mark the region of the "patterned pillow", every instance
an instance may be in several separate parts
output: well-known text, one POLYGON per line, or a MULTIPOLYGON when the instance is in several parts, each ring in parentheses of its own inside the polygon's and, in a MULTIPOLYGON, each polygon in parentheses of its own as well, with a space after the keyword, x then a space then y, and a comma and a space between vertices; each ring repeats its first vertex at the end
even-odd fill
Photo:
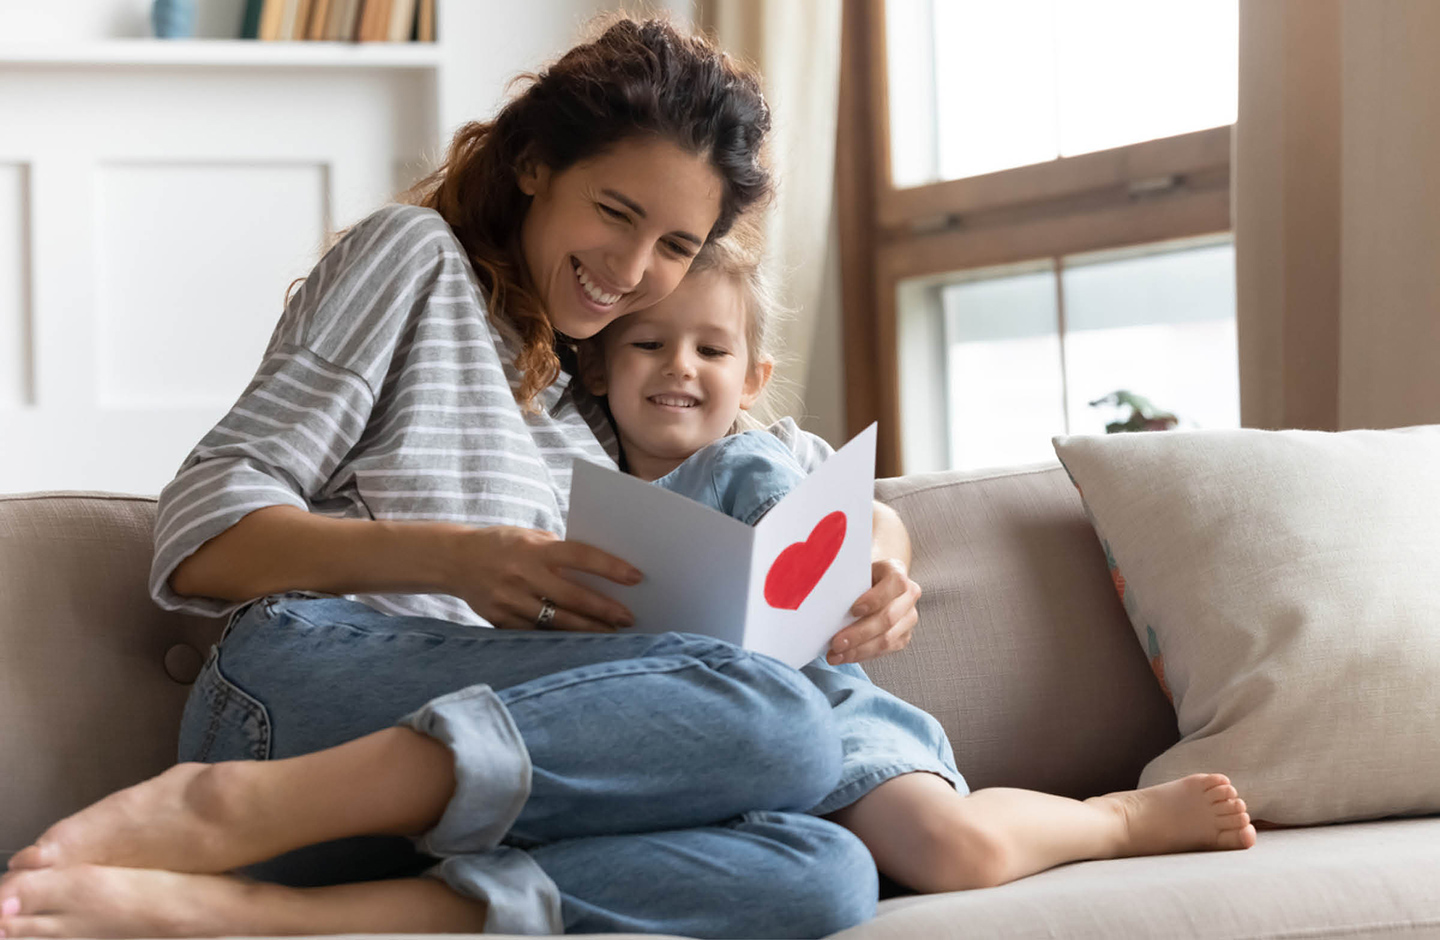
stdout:
POLYGON ((1054 438, 1055 450, 1079 490, 1107 557, 1114 582, 1159 682, 1175 708, 1182 739, 1144 768, 1142 787, 1204 770, 1229 774, 1257 820, 1295 825, 1440 811, 1440 425, 1396 431, 1319 432, 1235 430, 1054 438))

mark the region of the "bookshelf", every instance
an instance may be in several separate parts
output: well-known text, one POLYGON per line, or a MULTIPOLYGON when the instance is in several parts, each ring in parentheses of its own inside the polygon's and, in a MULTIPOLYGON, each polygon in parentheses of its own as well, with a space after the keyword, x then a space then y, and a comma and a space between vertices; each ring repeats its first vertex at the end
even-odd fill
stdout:
POLYGON ((226 67, 408 69, 434 70, 442 62, 442 49, 438 43, 400 42, 393 43, 265 42, 250 40, 179 40, 115 39, 74 42, 0 43, 0 66, 127 67, 226 67))

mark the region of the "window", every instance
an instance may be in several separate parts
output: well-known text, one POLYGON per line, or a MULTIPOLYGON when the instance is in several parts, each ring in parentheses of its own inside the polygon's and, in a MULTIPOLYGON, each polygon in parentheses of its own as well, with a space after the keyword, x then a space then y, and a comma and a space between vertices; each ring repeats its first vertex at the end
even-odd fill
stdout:
POLYGON ((1117 413, 1088 403, 1120 388, 1143 395, 1190 427, 1239 424, 1232 249, 1228 238, 1230 128, 1237 108, 1238 0, 889 0, 846 0, 840 151, 837 155, 846 305, 847 422, 852 432, 879 418, 881 474, 1050 460, 1052 433, 1101 433, 1117 413))
POLYGON ((1221 235, 974 270, 939 278, 900 282, 901 407, 906 419, 903 464, 911 472, 945 468, 972 469, 1053 459, 1049 440, 1055 434, 1104 434, 1107 422, 1124 418, 1125 411, 1103 401, 1119 390, 1141 395, 1186 427, 1239 427, 1238 368, 1234 310, 1234 258, 1230 237, 1221 235))

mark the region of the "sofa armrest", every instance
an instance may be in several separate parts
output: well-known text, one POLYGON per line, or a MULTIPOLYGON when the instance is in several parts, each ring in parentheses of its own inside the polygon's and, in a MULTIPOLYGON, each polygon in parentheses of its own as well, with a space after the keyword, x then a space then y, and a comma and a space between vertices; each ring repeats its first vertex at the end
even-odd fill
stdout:
POLYGON ((6 717, 0 740, 0 856, 7 856, 30 841, 54 821, 115 790, 155 774, 174 763, 179 720, 189 686, 222 625, 218 622, 164 612, 149 599, 146 588, 155 508, 154 498, 98 493, 61 493, 0 495, 0 714, 6 717))

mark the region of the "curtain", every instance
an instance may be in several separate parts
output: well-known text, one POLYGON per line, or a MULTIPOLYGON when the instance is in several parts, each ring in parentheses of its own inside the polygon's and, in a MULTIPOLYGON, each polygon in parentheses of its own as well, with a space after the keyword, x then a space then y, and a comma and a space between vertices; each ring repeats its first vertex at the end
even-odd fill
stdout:
POLYGON ((698 0, 695 24, 714 36, 724 50, 760 70, 773 121, 771 159, 778 181, 778 198, 768 221, 765 265, 791 315, 777 330, 780 359, 776 372, 782 394, 773 401, 793 409, 805 426, 833 440, 844 431, 838 376, 840 314, 834 262, 839 250, 832 221, 834 198, 834 160, 838 107, 841 13, 841 0, 698 0))

